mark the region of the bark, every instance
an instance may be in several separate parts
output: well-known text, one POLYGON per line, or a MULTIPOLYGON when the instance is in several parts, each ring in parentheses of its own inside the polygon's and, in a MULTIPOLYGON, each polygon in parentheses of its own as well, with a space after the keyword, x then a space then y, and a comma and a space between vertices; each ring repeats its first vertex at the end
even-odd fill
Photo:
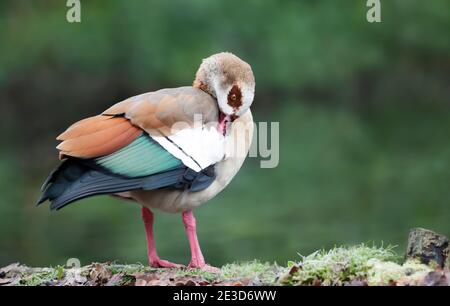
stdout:
POLYGON ((445 236, 423 228, 414 228, 410 230, 406 254, 406 259, 412 258, 419 259, 422 263, 429 264, 436 263, 440 268, 450 267, 450 250, 449 239, 445 236))

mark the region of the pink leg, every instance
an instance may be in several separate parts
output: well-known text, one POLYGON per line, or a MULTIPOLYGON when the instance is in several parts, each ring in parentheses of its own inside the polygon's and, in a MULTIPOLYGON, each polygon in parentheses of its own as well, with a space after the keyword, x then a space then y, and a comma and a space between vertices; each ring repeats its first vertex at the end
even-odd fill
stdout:
POLYGON ((193 214, 192 210, 190 210, 182 213, 182 217, 185 228, 188 238, 191 251, 191 261, 188 267, 191 268, 198 268, 210 272, 215 273, 219 273, 220 269, 210 266, 206 264, 202 253, 200 247, 197 236, 196 231, 196 220, 193 214))
POLYGON ((147 243, 148 247, 148 257, 150 266, 154 267, 171 268, 178 268, 184 266, 179 264, 175 264, 165 260, 161 260, 157 254, 155 246, 153 231, 153 226, 154 216, 150 209, 143 207, 141 211, 145 227, 147 243))

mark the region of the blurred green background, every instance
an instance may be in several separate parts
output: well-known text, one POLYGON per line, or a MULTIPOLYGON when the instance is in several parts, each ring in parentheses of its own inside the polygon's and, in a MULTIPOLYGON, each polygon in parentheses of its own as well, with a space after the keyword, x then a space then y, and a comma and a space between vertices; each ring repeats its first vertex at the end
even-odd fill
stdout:
MULTIPOLYGON (((257 158, 249 159, 239 174, 224 192, 196 211, 200 241, 209 262, 217 266, 237 260, 261 259, 281 263, 323 247, 372 241, 399 246, 399 252, 403 252, 409 227, 421 226, 450 235, 450 1, 382 0, 381 23, 368 23, 366 1, 277 1, 273 0, 185 1, 82 1, 82 22, 71 24, 66 21, 66 1, 14 1, 0 2, 0 257, 0 266, 18 261, 31 265, 63 265, 69 257, 77 257, 84 264, 94 261, 146 262, 146 246, 139 206, 104 196, 84 200, 55 213, 50 213, 47 207, 33 207, 41 185, 50 170, 58 164, 55 137, 74 121, 97 114, 112 104, 133 95, 162 88, 190 85, 201 59, 219 51, 232 51, 252 65, 257 83, 253 109, 255 121, 280 121, 280 163, 276 169, 261 169, 257 158)), ((189 251, 180 215, 156 214, 156 241, 161 257, 183 263, 188 263, 189 251)))

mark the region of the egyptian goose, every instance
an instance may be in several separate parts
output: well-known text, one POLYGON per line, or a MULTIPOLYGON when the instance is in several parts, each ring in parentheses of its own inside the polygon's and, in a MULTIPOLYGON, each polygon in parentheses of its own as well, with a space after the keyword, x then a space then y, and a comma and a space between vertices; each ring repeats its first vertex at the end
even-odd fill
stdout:
POLYGON ((181 213, 191 251, 191 260, 188 267, 214 272, 219 270, 206 264, 199 245, 196 232, 196 222, 192 210, 211 199, 226 187, 239 170, 249 150, 253 133, 253 122, 250 107, 253 101, 255 82, 251 66, 231 53, 218 53, 203 60, 197 72, 192 86, 158 90, 129 98, 112 106, 100 115, 88 118, 75 123, 56 138, 62 142, 57 146, 62 163, 48 176, 42 187, 38 205, 49 199, 51 210, 58 210, 73 202, 90 196, 107 194, 134 201, 142 206, 142 216, 145 226, 148 249, 148 258, 151 266, 169 268, 182 266, 159 258, 156 252, 153 233, 153 208, 170 213, 181 213))

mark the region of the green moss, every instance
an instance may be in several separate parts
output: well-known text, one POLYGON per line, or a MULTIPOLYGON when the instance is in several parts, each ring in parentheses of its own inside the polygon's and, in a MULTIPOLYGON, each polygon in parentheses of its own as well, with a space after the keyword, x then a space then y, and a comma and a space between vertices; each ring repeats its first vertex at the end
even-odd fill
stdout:
POLYGON ((55 281, 60 279, 64 276, 65 270, 64 272, 64 267, 60 266, 55 267, 57 268, 48 268, 40 269, 40 271, 28 274, 24 274, 20 281, 20 285, 29 286, 39 286, 43 285, 50 284, 55 281))
POLYGON ((222 267, 220 277, 226 280, 231 279, 244 278, 253 279, 267 285, 274 284, 276 280, 278 273, 281 268, 276 265, 268 263, 262 263, 256 260, 249 262, 228 264, 222 267))
POLYGON ((128 274, 139 273, 148 272, 152 270, 152 268, 151 267, 147 267, 141 264, 131 264, 127 265, 119 264, 112 264, 107 266, 112 274, 114 274, 123 273, 127 275, 128 274))
POLYGON ((212 273, 208 272, 198 269, 173 269, 178 277, 199 277, 203 278, 207 281, 212 281, 216 279, 217 279, 217 275, 212 273))
POLYGON ((321 250, 307 256, 303 256, 299 262, 292 262, 288 263, 288 269, 280 278, 279 283, 285 285, 311 285, 315 284, 328 285, 339 285, 356 280, 362 280, 366 278, 369 271, 372 267, 369 260, 388 261, 394 261, 398 259, 397 255, 392 251, 393 247, 383 247, 369 246, 362 244, 357 246, 347 247, 337 247, 329 251, 321 250))
POLYGON ((413 260, 406 262, 402 265, 392 262, 386 262, 375 259, 368 261, 370 268, 367 274, 367 284, 373 286, 386 285, 392 282, 404 282, 405 284, 412 285, 412 284, 417 285, 424 277, 428 273, 433 270, 432 268, 417 261, 413 260))

